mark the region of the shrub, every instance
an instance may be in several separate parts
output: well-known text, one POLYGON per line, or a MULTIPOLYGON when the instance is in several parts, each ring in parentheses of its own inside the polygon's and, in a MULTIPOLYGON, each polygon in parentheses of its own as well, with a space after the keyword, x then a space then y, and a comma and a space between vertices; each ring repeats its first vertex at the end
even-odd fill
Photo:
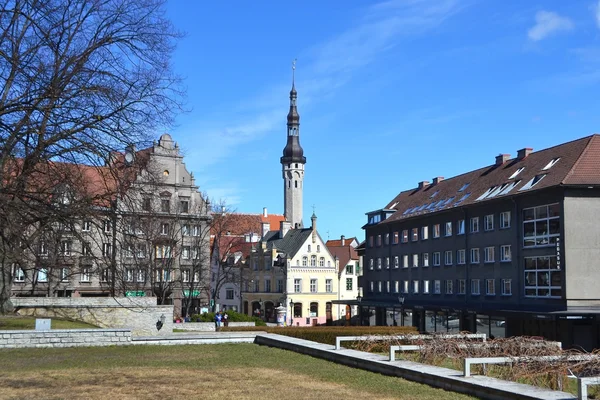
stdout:
MULTIPOLYGON (((374 326, 351 326, 347 327, 341 326, 325 326, 323 327, 265 327, 260 329, 260 331, 284 335, 326 344, 334 345, 337 336, 358 336, 389 335, 418 334, 417 329, 413 327, 399 326, 394 327, 374 326)), ((224 327, 221 331, 256 331, 256 327, 224 327)))

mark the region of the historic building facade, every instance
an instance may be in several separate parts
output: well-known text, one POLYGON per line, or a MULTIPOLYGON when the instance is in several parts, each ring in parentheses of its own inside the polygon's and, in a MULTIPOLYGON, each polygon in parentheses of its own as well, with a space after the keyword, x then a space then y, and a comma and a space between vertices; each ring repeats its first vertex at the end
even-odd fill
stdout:
POLYGON ((110 168, 79 166, 85 173, 87 190, 97 192, 112 190, 110 204, 92 207, 80 219, 54 230, 49 228, 40 236, 28 262, 22 262, 14 266, 12 296, 96 297, 101 296, 157 296, 160 304, 175 304, 175 314, 196 312, 208 302, 210 216, 209 205, 200 193, 192 173, 187 170, 177 145, 167 133, 149 148, 137 151, 131 148, 122 154, 113 154, 109 160, 110 168), (113 170, 124 171, 119 178, 114 174, 113 170))
POLYGON ((491 165, 448 179, 437 177, 430 183, 422 180, 415 188, 401 192, 382 209, 367 213, 364 277, 361 283, 364 295, 360 302, 354 302, 362 307, 363 323, 389 324, 390 310, 402 310, 402 317, 423 331, 457 329, 480 331, 498 336, 500 327, 506 335, 537 335, 590 349, 600 346, 600 291, 596 288, 600 276, 596 264, 600 254, 600 226, 594 220, 600 209, 600 135, 594 135, 536 152, 528 148, 519 150, 515 159, 501 153, 491 165))
MULTIPOLYGON (((343 234, 339 240, 328 240, 326 243, 328 250, 334 255, 338 269, 338 277, 339 283, 338 298, 336 303, 350 299, 354 300, 359 296, 359 290, 358 279, 362 274, 362 265, 361 260, 356 249, 359 243, 356 238, 346 238, 343 234)), ((343 320, 350 321, 352 317, 357 315, 357 306, 346 305, 343 307, 339 307, 339 312, 338 319, 343 320)))

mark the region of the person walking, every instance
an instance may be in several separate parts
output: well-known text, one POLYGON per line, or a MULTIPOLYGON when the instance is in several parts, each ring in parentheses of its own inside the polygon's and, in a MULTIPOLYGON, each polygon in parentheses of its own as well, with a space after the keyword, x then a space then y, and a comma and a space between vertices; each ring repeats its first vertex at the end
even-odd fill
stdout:
POLYGON ((222 318, 222 316, 219 310, 215 315, 215 325, 216 331, 219 331, 221 326, 222 318))
POLYGON ((228 325, 228 319, 229 317, 227 313, 228 312, 224 312, 223 317, 224 326, 227 327, 228 325))

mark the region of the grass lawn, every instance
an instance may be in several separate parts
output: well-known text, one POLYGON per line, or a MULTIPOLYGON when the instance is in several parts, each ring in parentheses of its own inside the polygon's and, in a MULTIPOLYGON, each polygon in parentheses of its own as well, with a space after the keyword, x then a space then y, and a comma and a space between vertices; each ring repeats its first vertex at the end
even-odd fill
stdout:
MULTIPOLYGON (((31 330, 35 329, 35 317, 18 316, 14 316, 0 316, 0 330, 31 330)), ((83 322, 63 320, 52 318, 51 325, 51 329, 72 329, 97 328, 97 327, 83 322)))
POLYGON ((216 345, 103 347, 59 349, 22 349, 0 350, 0 398, 38 398, 51 399, 70 398, 103 399, 108 398, 129 399, 199 398, 206 399, 262 399, 273 398, 294 399, 401 399, 462 400, 470 397, 395 378, 351 368, 292 352, 250 344, 222 344, 216 345))

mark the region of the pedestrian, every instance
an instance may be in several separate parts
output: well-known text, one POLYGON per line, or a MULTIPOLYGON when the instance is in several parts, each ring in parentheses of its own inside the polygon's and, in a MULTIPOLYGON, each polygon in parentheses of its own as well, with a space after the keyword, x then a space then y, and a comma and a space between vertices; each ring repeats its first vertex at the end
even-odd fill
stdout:
POLYGON ((228 319, 229 317, 227 313, 228 312, 224 312, 223 316, 224 326, 227 327, 228 325, 228 319))
POLYGON ((222 316, 219 310, 215 315, 215 325, 216 331, 219 331, 221 326, 222 318, 222 316))

